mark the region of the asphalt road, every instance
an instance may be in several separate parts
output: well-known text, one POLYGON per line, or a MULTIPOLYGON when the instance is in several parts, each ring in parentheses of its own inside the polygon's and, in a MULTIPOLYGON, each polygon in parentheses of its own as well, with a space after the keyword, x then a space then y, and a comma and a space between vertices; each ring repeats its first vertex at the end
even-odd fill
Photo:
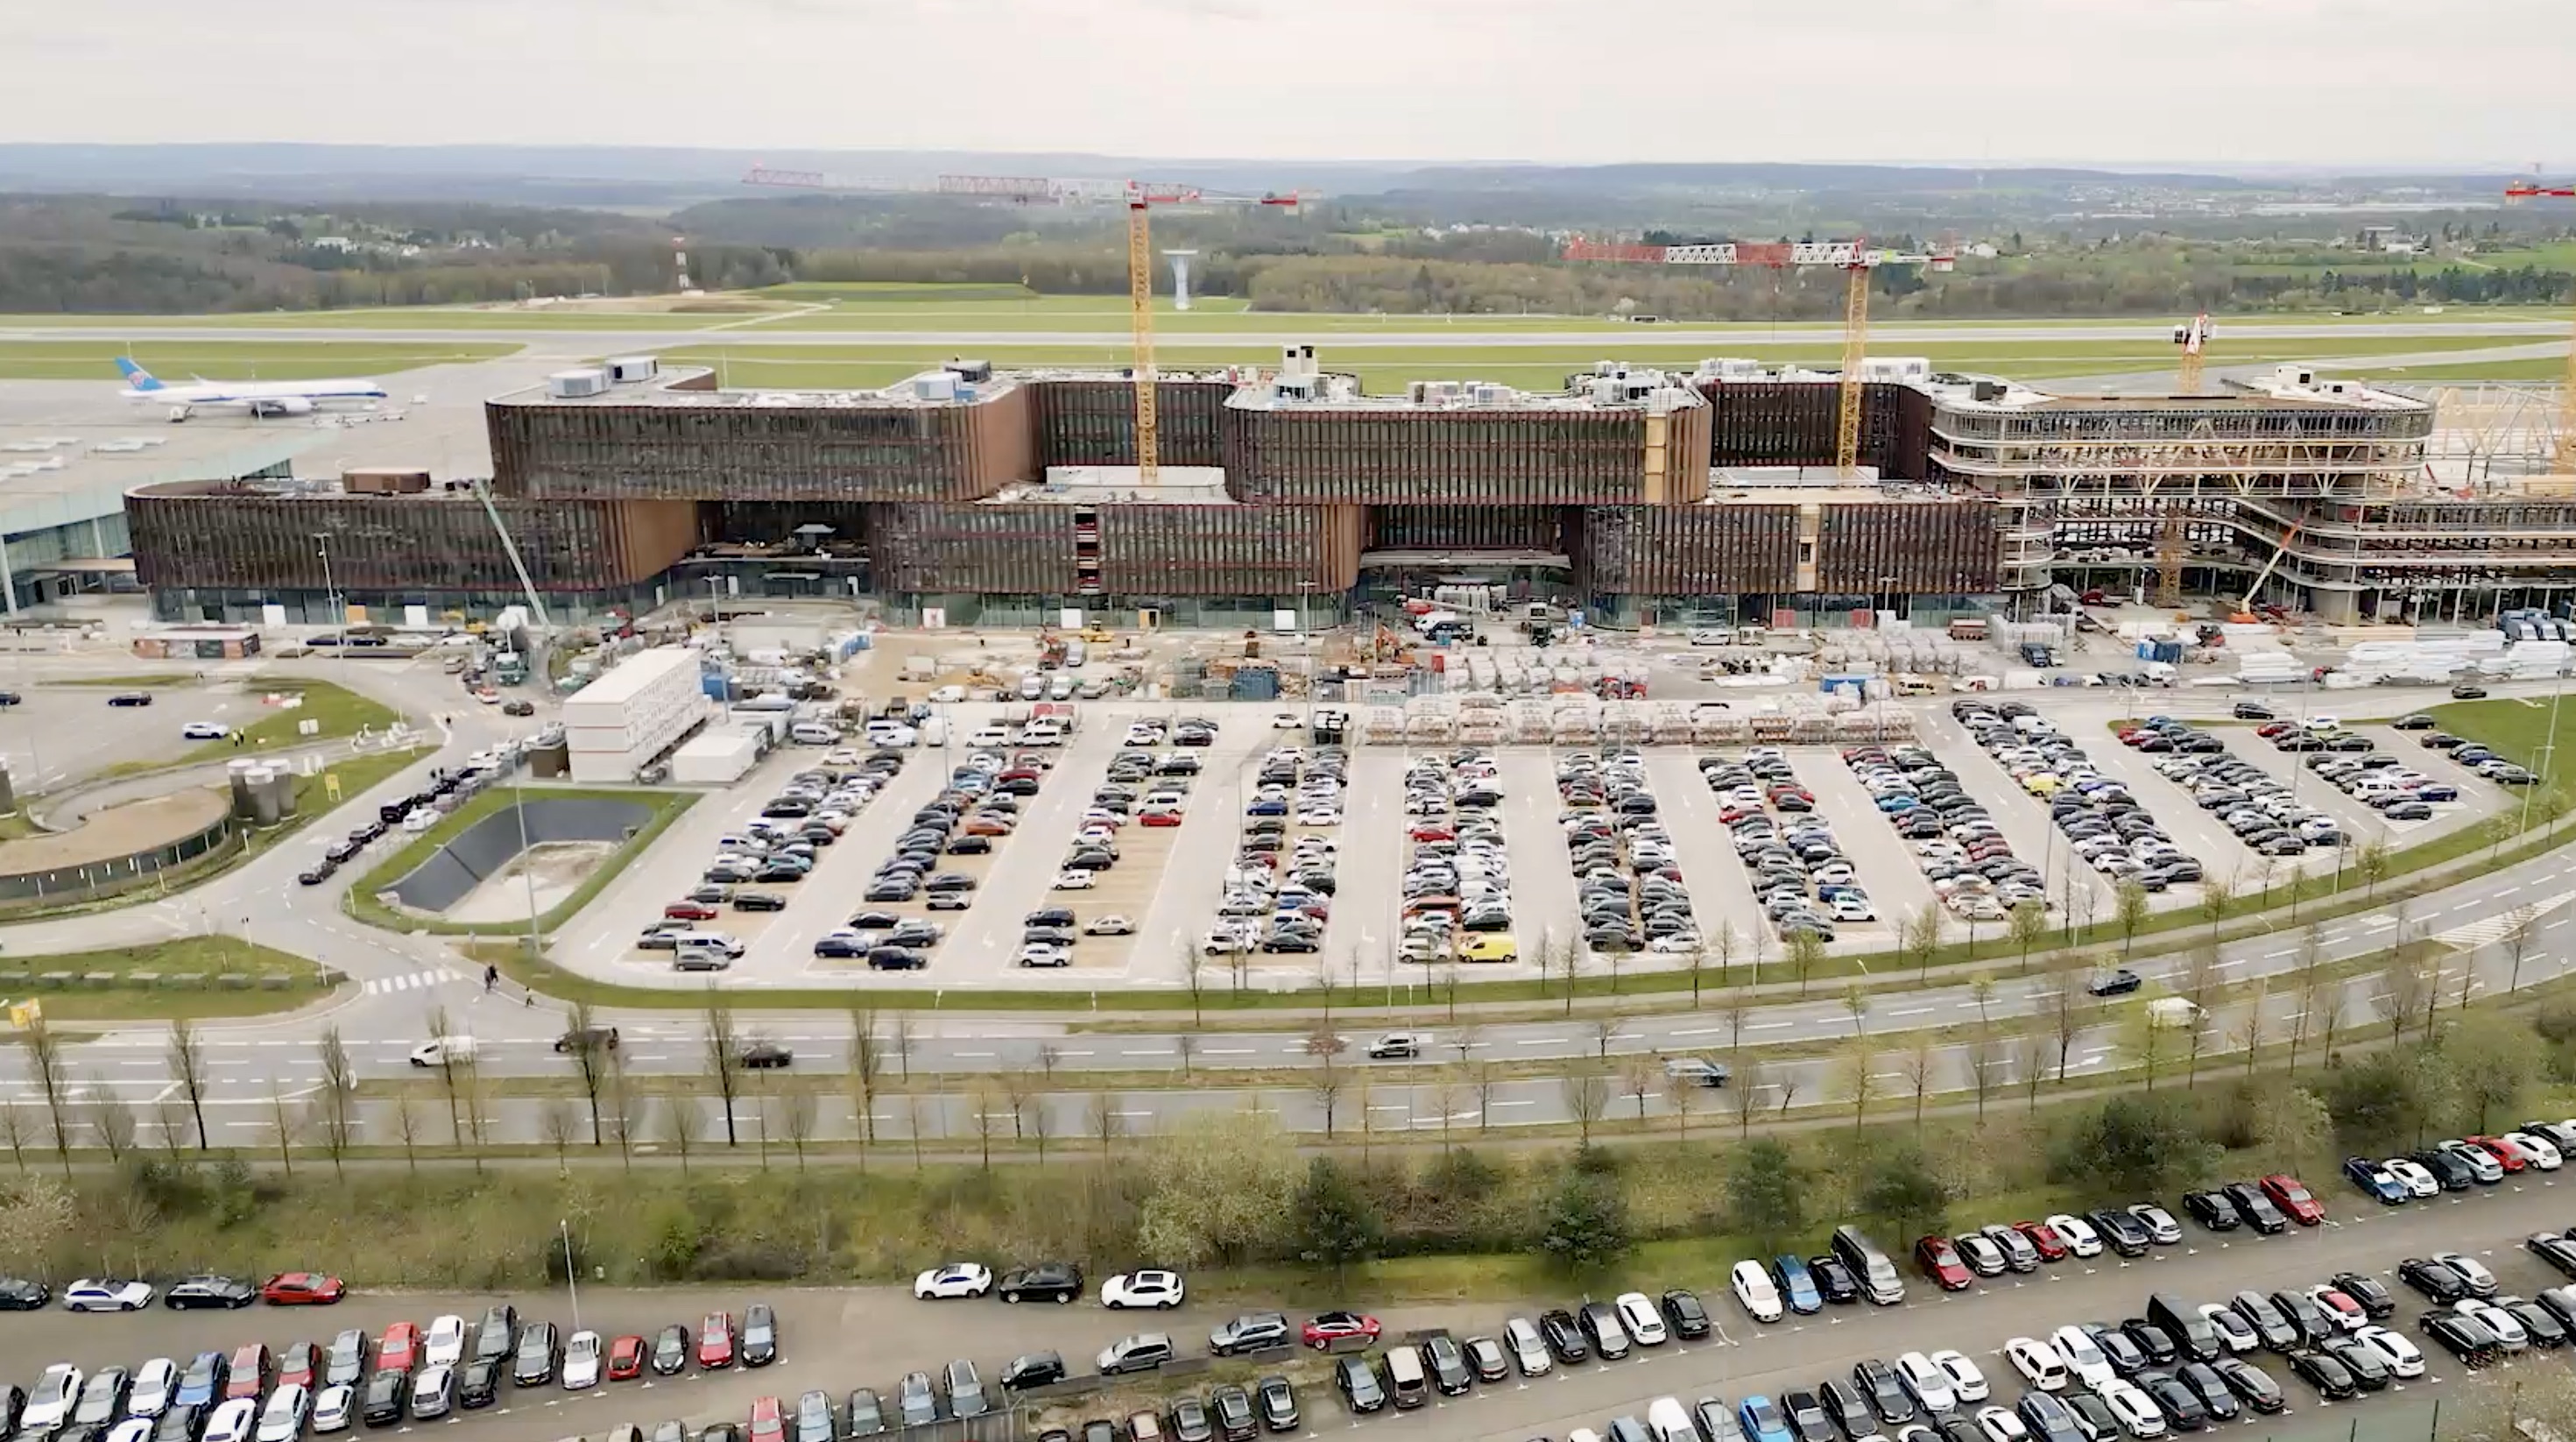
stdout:
MULTIPOLYGON (((1703 1291, 1720 1331, 1711 1341, 1639 1349, 1625 1362, 1562 1367, 1543 1379, 1498 1383, 1413 1413, 1349 1418, 1324 1386, 1302 1388, 1307 1435, 1391 1428, 1422 1442, 1564 1434, 1642 1408, 1653 1397, 1773 1395, 1844 1373, 1857 1361, 1949 1346, 1970 1353, 2004 1406, 2019 1394, 2018 1378, 1997 1352, 2010 1337, 2140 1314, 2150 1291, 2215 1301, 2237 1290, 2306 1287, 2347 1268, 2381 1275, 2401 1301, 2394 1326, 2423 1342, 2413 1321, 2424 1305, 2389 1274, 2402 1257, 2453 1248, 2481 1256, 2508 1291, 2526 1296, 2563 1280, 2521 1249, 2523 1236, 2570 1222, 2566 1187, 2552 1179, 2487 1189, 2392 1210, 2368 1206, 2340 1187, 2328 1194, 2329 1224, 2272 1238, 2214 1237, 2186 1221, 2186 1241, 2135 1261, 2066 1261, 2026 1278, 1995 1279, 1961 1294, 1938 1294, 1908 1266, 1909 1300, 1897 1308, 1844 1307, 1801 1321, 1758 1325, 1715 1289, 1703 1291)), ((1188 1356, 1202 1352, 1206 1330, 1240 1310, 1276 1305, 1270 1297, 1198 1295, 1179 1311, 1138 1316, 1106 1312, 1091 1304, 1006 1306, 994 1300, 918 1303, 901 1286, 839 1289, 583 1290, 578 1320, 606 1335, 653 1330, 765 1299, 780 1311, 783 1357, 774 1367, 607 1385, 584 1393, 506 1388, 499 1406, 434 1425, 491 1442, 537 1442, 674 1416, 694 1426, 743 1416, 753 1397, 872 1386, 888 1394, 902 1374, 966 1356, 990 1381, 1004 1362, 1027 1350, 1058 1349, 1079 1373, 1096 1348, 1136 1330, 1169 1330, 1188 1356)), ((573 1299, 559 1291, 506 1298, 482 1294, 360 1295, 335 1308, 308 1313, 0 1314, 0 1345, 22 1385, 55 1358, 92 1368, 256 1341, 327 1340, 337 1330, 457 1313, 474 1322, 487 1304, 511 1299, 524 1319, 574 1324, 573 1299)), ((2275 1433, 2311 1421, 2396 1410, 2417 1394, 2453 1395, 2463 1378, 2446 1356, 2427 1345, 2429 1374, 2396 1394, 2326 1405, 2273 1360, 2255 1358, 2293 1397, 2289 1417, 2239 1425, 2275 1433)), ((1391 1335, 1440 1326, 1462 1335, 1497 1332, 1505 1317, 1581 1301, 1571 1285, 1563 1295, 1494 1303, 1373 1308, 1365 1296, 1347 1300, 1380 1316, 1391 1335)), ((1953 1224, 2000 1220, 1960 1215, 1953 1224)))

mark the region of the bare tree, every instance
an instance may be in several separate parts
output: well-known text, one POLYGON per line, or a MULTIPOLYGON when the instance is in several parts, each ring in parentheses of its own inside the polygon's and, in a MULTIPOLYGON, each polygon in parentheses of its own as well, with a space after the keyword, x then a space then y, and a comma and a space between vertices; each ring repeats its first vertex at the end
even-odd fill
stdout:
POLYGON ((1691 990, 1691 1003, 1694 1010, 1700 1007, 1704 972, 1707 965, 1709 948, 1705 945, 1692 948, 1685 956, 1691 990))
POLYGON ((1810 930, 1800 929, 1788 939, 1788 957, 1798 984, 1799 996, 1805 996, 1814 972, 1824 959, 1824 948, 1820 937, 1810 930))
POLYGON ((1470 1086, 1476 1100, 1480 1133, 1489 1130, 1495 1095, 1502 1080, 1499 1071, 1489 1062, 1480 1060, 1473 1064, 1470 1074, 1470 1086))
POLYGON ((2343 977, 2322 973, 2313 980, 2303 999, 2303 1005, 2311 1013, 2328 1068, 2338 1065, 2334 1042, 2342 1023, 2346 1006, 2346 986, 2343 977))
POLYGON ((1194 1029, 1203 1028, 1203 994, 1205 955, 1199 947, 1190 944, 1184 939, 1178 946, 1179 958, 1192 1004, 1194 1029))
POLYGON ((415 1099, 406 1094, 396 1097, 395 1116, 397 1135, 403 1147, 408 1170, 417 1173, 417 1148, 421 1139, 422 1122, 415 1099))
POLYGON ((540 1135, 557 1153, 559 1174, 569 1175, 568 1149, 577 1139, 582 1115, 567 1098, 549 1098, 543 1103, 539 1116, 540 1135))
POLYGON ((1056 1131, 1056 1118, 1049 1093, 1042 1090, 1032 1094, 1028 1100, 1027 1136, 1035 1141, 1041 1167, 1046 1161, 1049 1141, 1056 1131))
POLYGON ((2429 1019, 2433 1006, 2431 983, 2421 962, 2400 954, 2387 963, 2381 972, 2384 1006, 2392 1027, 2392 1040, 2402 1040, 2410 1026, 2421 1023, 2429 1035, 2429 1019))
POLYGON ((614 1032, 602 1036, 595 1027, 592 1010, 587 1002, 576 1000, 568 1014, 566 1034, 558 1044, 558 1049, 567 1052, 574 1061, 588 1107, 592 1146, 600 1146, 603 1140, 600 1116, 604 1074, 601 1051, 615 1048, 614 1032))
POLYGON ((288 1104, 283 1080, 272 1078, 270 1088, 270 1101, 272 1109, 272 1125, 279 1152, 282 1170, 287 1177, 292 1177, 291 1148, 299 1138, 301 1118, 288 1104))
POLYGON ((451 1146, 464 1147, 464 1123, 460 1105, 458 1048, 450 1044, 450 1023, 448 1013, 442 1005, 428 1011, 425 1022, 429 1040, 436 1045, 437 1068, 450 1115, 451 1146))
POLYGON ((2375 888, 2389 873, 2392 867, 2393 857, 2389 840, 2384 836, 2375 836, 2362 843, 2356 857, 2356 868, 2364 882, 2366 902, 2375 899, 2375 888))
POLYGON ((798 1086, 782 1094, 782 1131, 793 1147, 800 1172, 805 1166, 807 1145, 814 1137, 818 1120, 818 1100, 811 1091, 798 1086))
POLYGON ((2021 959, 2020 973, 2028 975, 2030 961, 2030 953, 2048 934, 2047 904, 2042 898, 2026 897, 2013 905, 2008 917, 2008 933, 2011 943, 2018 949, 2021 959))
POLYGON ((876 1011, 862 1002, 853 1002, 849 1009, 850 1042, 848 1078, 861 1148, 861 1165, 865 1164, 865 1148, 876 1140, 874 1105, 884 1061, 883 1050, 877 1034, 876 1011))
POLYGON ((1721 1002, 1720 1019, 1728 1034, 1731 1054, 1741 1055, 1746 1028, 1753 1010, 1749 993, 1745 988, 1739 987, 1730 990, 1721 1002))
POLYGON ((1453 1030, 1450 1044, 1458 1053, 1459 1064, 1464 1067, 1471 1061, 1476 1050, 1485 1045, 1481 1027, 1471 1021, 1453 1030))
POLYGON ((2216 946, 2218 929, 2232 905, 2238 885, 2236 875, 2232 871, 2223 877, 2205 875, 2201 883, 2202 889, 2200 908, 2208 927, 2207 944, 2212 947, 2216 946))
POLYGON ((2020 1033, 2016 1046, 2015 1065, 2026 1091, 2027 1108, 2035 1112, 2039 1085, 2047 1077, 2054 1046, 2049 1034, 2033 1030, 2020 1033))
POLYGON ((2258 984, 2256 992, 2249 1000, 2234 1029, 2234 1041, 2244 1049, 2246 1073, 2252 1075, 2262 1047, 2266 1042, 2269 1023, 2266 1007, 2269 997, 2268 987, 2258 984))
POLYGON ((886 1045, 893 1053, 899 1067, 902 1080, 908 1085, 910 1080, 909 1062, 917 1040, 915 1024, 909 1015, 897 1011, 892 1018, 887 1029, 886 1045))
POLYGON ((726 1143, 728 1147, 738 1146, 735 1104, 740 1085, 741 1038, 737 1035, 730 1007, 721 991, 710 982, 703 1014, 705 1059, 722 1107, 726 1143))
MULTIPOLYGON (((2518 991, 2520 972, 2539 939, 2536 917, 2526 912, 2505 934, 2501 940, 2510 962, 2508 994, 2518 991)), ((2462 1005, 2466 1004, 2469 988, 2464 981, 2462 988, 2462 1005)), ((2465 961, 2463 970, 2474 970, 2465 961)))
POLYGON ((1918 968, 1918 977, 1928 975, 1928 967, 1937 956, 1943 939, 1945 915, 1935 903, 1925 903, 1912 911, 1900 925, 1900 940, 1905 953, 1914 960, 1918 968))
POLYGON ((1741 938, 1731 922, 1721 922, 1715 937, 1714 947, 1719 969, 1719 985, 1732 985, 1732 968, 1741 945, 1741 938))
POLYGON ((1662 1072, 1661 1082, 1664 1095, 1676 1118, 1681 1138, 1687 1140, 1688 1128, 1693 1105, 1705 1088, 1697 1075, 1669 1070, 1662 1072))
POLYGON ((1328 1066, 1318 1077, 1308 1082, 1307 1090, 1322 1114, 1325 1136, 1328 1141, 1334 1136, 1338 1103, 1345 1080, 1328 1066))
POLYGON ((1998 985, 1992 973, 1981 971, 1971 976, 1969 986, 1972 1002, 1979 1013, 1979 1029, 1981 1034, 1988 1030, 1991 1024, 1990 1008, 1998 992, 1998 985))
POLYGON ((2186 1046, 2187 1052, 2187 1088, 2196 1088, 2197 1067, 2203 1050, 2210 1017, 2210 1007, 2216 995, 2221 979, 2219 957, 2215 946, 2204 945, 2193 949, 2186 959, 2181 988, 2182 996, 2191 1008, 2186 1046))
POLYGON ((1937 1078, 1937 1059, 1932 1036, 1928 1031, 1918 1031, 1912 1046, 1900 1062, 1900 1070, 1913 1098, 1915 1124, 1921 1125, 1926 1096, 1937 1078))
POLYGON ((1025 1128, 1029 1099, 1037 1090, 1037 1083, 1027 1070, 1014 1068, 1000 1073, 995 1082, 1001 1097, 1007 1106, 1015 1140, 1025 1140, 1025 1128))
POLYGON ((1321 1059, 1324 1072, 1329 1077, 1333 1072, 1335 1058, 1349 1043, 1327 1020, 1311 1027, 1305 1038, 1305 1048, 1308 1053, 1321 1059))
POLYGON ((190 1021, 183 1017, 172 1020, 167 1055, 168 1070, 179 1087, 194 1120, 198 1150, 203 1151, 209 1148, 208 1131, 203 1109, 203 1100, 207 1079, 203 1048, 190 1021))
POLYGON ((1784 1120, 1794 1104, 1795 1097, 1804 1085, 1804 1076, 1801 1070, 1795 1066, 1786 1066, 1781 1069, 1776 1085, 1779 1095, 1777 1115, 1784 1120))
POLYGON ((23 1031, 28 1070, 39 1089, 47 1109, 53 1141, 64 1173, 68 1177, 71 1171, 68 1153, 71 1139, 69 1122, 70 1088, 61 1043, 41 1016, 32 1016, 23 1031))
POLYGON ((688 1174, 691 1155, 705 1130, 706 1116, 696 1098, 684 1093, 672 1093, 661 1097, 660 1120, 660 1137, 669 1143, 680 1160, 684 1175, 688 1174))
POLYGON ((93 1074, 86 1084, 90 1126, 100 1145, 108 1154, 111 1162, 121 1161, 125 1153, 133 1145, 138 1125, 136 1116, 130 1104, 114 1092, 104 1078, 93 1074))
MULTIPOLYGON (((1193 1059, 1200 1043, 1197 1034, 1184 1032, 1175 1036, 1175 1049, 1183 1069, 1185 1080, 1191 1076, 1193 1059)), ((1328 1058, 1327 1065, 1331 1065, 1328 1058)))
POLYGON ((2010 1063, 2006 1044, 1998 1038, 1981 1037, 1969 1044, 1967 1054, 1970 1084, 1975 1093, 1979 1123, 1983 1122, 1987 1102, 1992 1091, 1999 1081, 1999 1075, 2010 1063))
POLYGON ((1117 1100, 1109 1093, 1104 1091, 1091 1093, 1087 1111, 1088 1130, 1099 1142, 1104 1157, 1112 1152, 1122 1123, 1117 1100))
POLYGON ((189 1127, 189 1115, 185 1098, 165 1095, 154 1099, 154 1116, 164 1149, 174 1157, 186 1147, 189 1127))
POLYGON ((354 1094, 358 1079, 337 1025, 326 1026, 317 1044, 322 1078, 322 1090, 318 1099, 317 1120, 337 1176, 343 1174, 343 1158, 355 1135, 354 1094))
POLYGON ((1035 1057, 1045 1086, 1051 1090, 1056 1069, 1063 1061, 1063 1049, 1052 1043, 1042 1043, 1036 1048, 1035 1057))
POLYGON ((996 1109, 1003 1105, 1003 1098, 992 1082, 979 1078, 973 1084, 968 1094, 969 1120, 979 1138, 981 1165, 984 1170, 990 1171, 990 1150, 997 1123, 996 1109))
POLYGON ((1730 1081, 1731 1090, 1729 1100, 1739 1124, 1739 1136, 1748 1136, 1750 1123, 1761 1107, 1761 1094, 1765 1086, 1764 1078, 1766 1069, 1759 1060, 1735 1065, 1730 1081))
POLYGON ((1561 1088, 1569 1115, 1578 1123, 1580 1144, 1588 1147, 1590 1128, 1606 1114, 1611 1095, 1610 1080, 1601 1073, 1587 1069, 1562 1077, 1561 1088))
POLYGON ((2051 1000, 2053 1031, 2057 1047, 2056 1067, 2059 1083, 2063 1084, 2070 1066, 2072 1048, 2090 1019, 2091 1009, 2088 998, 2078 991, 2071 976, 2061 980, 2051 1000))
POLYGON ((1864 1125, 1866 1108, 1876 1098, 1878 1087, 1876 1060, 1865 1042, 1856 1041, 1843 1064, 1844 1079, 1848 1086, 1854 1110, 1856 1132, 1864 1125))
POLYGON ((642 1098, 633 1094, 628 1086, 621 1053, 613 1048, 608 1055, 609 1090, 617 1140, 620 1146, 622 1164, 631 1172, 633 1144, 641 1125, 642 1098))
POLYGON ((1865 1022, 1872 1005, 1872 998, 1858 983, 1846 985, 1841 998, 1842 1006, 1851 1020, 1854 1038, 1863 1037, 1866 1033, 1865 1022))
POLYGON ((1625 1020, 1619 1016, 1605 1014, 1594 1018, 1590 1023, 1598 1057, 1606 1062, 1611 1044, 1625 1035, 1625 1020))
POLYGON ((1623 1057, 1618 1070, 1620 1091, 1634 1100, 1641 1125, 1645 1121, 1647 1100, 1660 1086, 1661 1071, 1652 1058, 1641 1053, 1623 1057))
POLYGON ((2123 938, 2122 957, 2124 962, 2131 957, 2135 936, 2149 918, 2150 897, 2144 886, 2133 878, 2122 877, 2115 885, 2115 921, 2123 938))

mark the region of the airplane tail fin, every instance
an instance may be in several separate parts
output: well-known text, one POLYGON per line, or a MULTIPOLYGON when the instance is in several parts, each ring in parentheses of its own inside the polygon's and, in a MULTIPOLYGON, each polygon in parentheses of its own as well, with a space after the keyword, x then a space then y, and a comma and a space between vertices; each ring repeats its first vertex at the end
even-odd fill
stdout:
POLYGON ((115 364, 132 388, 139 391, 149 391, 161 388, 162 383, 129 358, 118 358, 115 364))

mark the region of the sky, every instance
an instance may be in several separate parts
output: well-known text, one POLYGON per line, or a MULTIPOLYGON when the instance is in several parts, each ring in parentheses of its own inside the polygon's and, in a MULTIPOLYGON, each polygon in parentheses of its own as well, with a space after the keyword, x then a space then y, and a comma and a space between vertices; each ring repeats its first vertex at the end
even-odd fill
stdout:
POLYGON ((2576 9, 2570 0, 1323 0, 291 0, 164 6, 0 0, 10 65, 0 142, 302 141, 1078 151, 1177 158, 1621 161, 1932 161, 2480 169, 2576 166, 2576 9))

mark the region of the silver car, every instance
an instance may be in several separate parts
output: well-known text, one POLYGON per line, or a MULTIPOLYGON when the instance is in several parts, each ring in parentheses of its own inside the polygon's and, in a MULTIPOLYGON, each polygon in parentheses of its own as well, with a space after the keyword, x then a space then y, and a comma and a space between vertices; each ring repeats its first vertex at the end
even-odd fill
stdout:
POLYGON ((992 1409, 974 1363, 965 1359, 957 1359, 948 1364, 943 1372, 951 1416, 961 1419, 979 1416, 992 1409))
POLYGON ((925 1372, 915 1371, 904 1376, 899 1386, 899 1414, 903 1425, 909 1428, 938 1421, 942 1414, 939 1396, 930 1376, 925 1372))
POLYGON ((1528 1318, 1516 1316, 1508 1320, 1504 1328, 1503 1341, 1518 1371, 1524 1376, 1536 1376, 1548 1373, 1552 1367, 1552 1358, 1536 1326, 1528 1318))

